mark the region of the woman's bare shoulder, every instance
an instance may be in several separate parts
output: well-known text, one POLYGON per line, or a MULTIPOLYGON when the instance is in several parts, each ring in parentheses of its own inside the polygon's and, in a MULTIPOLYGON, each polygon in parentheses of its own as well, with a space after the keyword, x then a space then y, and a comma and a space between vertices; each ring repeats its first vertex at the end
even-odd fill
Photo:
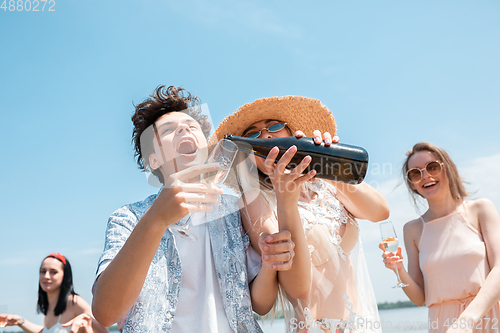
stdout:
POLYGON ((412 220, 411 220, 404 224, 403 230, 405 243, 408 252, 408 249, 412 247, 408 245, 413 243, 417 250, 420 242, 420 238, 423 230, 423 224, 420 216, 419 218, 412 220))
POLYGON ((79 295, 75 294, 68 295, 67 310, 72 312, 75 316, 88 311, 90 308, 89 304, 79 295))
POLYGON ((422 222, 421 217, 406 222, 403 228, 405 234, 407 234, 411 235, 421 231, 422 227, 422 222))
POLYGON ((468 214, 479 221, 481 225, 492 222, 498 223, 500 219, 498 211, 494 204, 490 199, 484 198, 479 199, 471 200, 466 201, 466 214, 468 214))
POLYGON ((469 208, 475 211, 479 211, 483 209, 489 209, 494 206, 493 202, 489 199, 485 198, 478 198, 480 199, 467 200, 465 203, 469 208))

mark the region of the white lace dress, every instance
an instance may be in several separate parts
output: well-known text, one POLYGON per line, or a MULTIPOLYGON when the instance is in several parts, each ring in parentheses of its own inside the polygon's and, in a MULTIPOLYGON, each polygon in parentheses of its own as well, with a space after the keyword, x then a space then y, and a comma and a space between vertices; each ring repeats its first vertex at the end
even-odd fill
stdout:
POLYGON ((336 189, 331 183, 318 179, 308 184, 309 189, 315 194, 310 202, 299 202, 299 209, 310 252, 313 270, 313 278, 311 291, 308 299, 295 299, 283 292, 292 309, 285 310, 285 318, 288 332, 381 332, 373 328, 374 321, 378 321, 378 313, 374 296, 370 281, 367 274, 366 265, 359 240, 359 226, 353 217, 338 200, 336 194, 336 189))

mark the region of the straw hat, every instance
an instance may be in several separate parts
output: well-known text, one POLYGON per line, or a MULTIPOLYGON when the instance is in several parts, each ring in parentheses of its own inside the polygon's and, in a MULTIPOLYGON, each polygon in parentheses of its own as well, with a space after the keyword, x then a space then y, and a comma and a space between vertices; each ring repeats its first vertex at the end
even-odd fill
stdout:
POLYGON ((282 97, 277 97, 263 98, 242 106, 234 113, 226 117, 218 127, 212 137, 216 136, 217 141, 223 138, 225 134, 232 134, 240 137, 245 130, 256 122, 267 119, 274 119, 285 122, 294 135, 296 130, 302 130, 307 137, 313 137, 313 130, 319 130, 323 133, 328 131, 333 137, 336 133, 336 124, 331 111, 324 105, 319 100, 300 96, 286 96, 282 97))

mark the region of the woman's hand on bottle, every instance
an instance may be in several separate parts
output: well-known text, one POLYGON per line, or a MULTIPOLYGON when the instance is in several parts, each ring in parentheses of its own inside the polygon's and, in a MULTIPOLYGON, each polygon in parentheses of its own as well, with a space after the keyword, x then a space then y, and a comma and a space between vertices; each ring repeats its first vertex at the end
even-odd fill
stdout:
POLYGON ((23 322, 24 320, 22 316, 11 314, 0 314, 0 321, 5 322, 6 322, 6 326, 14 326, 19 324, 23 322))
POLYGON ((312 179, 316 173, 314 169, 304 174, 303 173, 311 161, 311 157, 309 156, 304 157, 300 163, 294 168, 288 171, 286 168, 297 151, 297 146, 292 146, 287 150, 276 164, 275 161, 278 156, 279 150, 276 146, 270 151, 264 163, 264 173, 268 175, 273 185, 277 199, 282 200, 290 204, 297 204, 300 194, 301 184, 312 179))
POLYGON ((270 235, 266 232, 262 233, 259 238, 259 246, 262 256, 262 266, 265 266, 273 270, 281 271, 290 270, 293 262, 293 258, 295 255, 294 249, 295 245, 291 239, 291 233, 285 229, 281 231, 270 235))
POLYGON ((386 267, 394 271, 395 271, 396 267, 399 270, 403 268, 404 268, 403 263, 403 261, 402 250, 400 246, 398 246, 397 252, 389 252, 386 250, 383 242, 379 243, 379 248, 384 252, 382 255, 383 261, 386 267))
MULTIPOLYGON (((313 139, 316 144, 321 144, 323 141, 326 147, 334 143, 338 143, 339 141, 339 137, 335 135, 333 138, 329 132, 321 133, 322 132, 318 130, 314 130, 316 131, 313 131, 313 139)), ((298 130, 295 133, 295 137, 300 138, 305 136, 305 135, 302 131, 298 130)))
POLYGON ((71 333, 93 333, 92 324, 92 317, 86 313, 82 313, 68 322, 64 324, 62 324, 62 327, 71 327, 71 333))

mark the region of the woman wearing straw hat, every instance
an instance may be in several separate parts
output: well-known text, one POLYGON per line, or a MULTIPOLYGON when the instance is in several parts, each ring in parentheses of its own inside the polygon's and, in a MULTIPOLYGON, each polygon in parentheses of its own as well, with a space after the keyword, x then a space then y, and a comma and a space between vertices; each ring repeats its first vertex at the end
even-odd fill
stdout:
MULTIPOLYGON (((366 219, 375 222, 387 219, 390 210, 382 195, 366 183, 353 185, 314 179, 314 169, 302 175, 310 160, 307 156, 292 172, 285 171, 285 167, 295 153, 296 147, 291 147, 275 165, 274 161, 279 152, 276 148, 271 151, 266 159, 255 157, 255 163, 239 163, 237 167, 238 183, 243 194, 242 201, 245 205, 242 214, 243 223, 250 236, 253 247, 260 254, 263 261, 268 260, 265 247, 262 252, 258 244, 261 234, 270 234, 284 230, 290 231, 295 244, 293 262, 290 270, 278 272, 278 278, 283 295, 282 300, 288 332, 335 332, 378 331, 372 327, 379 318, 359 239, 359 227, 355 218, 366 219), (252 185, 252 180, 246 179, 244 169, 251 169, 257 166, 259 177, 258 188, 252 185)), ((259 138, 279 138, 293 135, 314 137, 315 142, 327 145, 337 142, 335 121, 331 111, 318 100, 296 96, 287 96, 260 99, 241 107, 233 114, 225 118, 214 134, 218 140, 226 134, 259 138)), ((291 254, 283 253, 283 261, 291 260, 291 254)))

